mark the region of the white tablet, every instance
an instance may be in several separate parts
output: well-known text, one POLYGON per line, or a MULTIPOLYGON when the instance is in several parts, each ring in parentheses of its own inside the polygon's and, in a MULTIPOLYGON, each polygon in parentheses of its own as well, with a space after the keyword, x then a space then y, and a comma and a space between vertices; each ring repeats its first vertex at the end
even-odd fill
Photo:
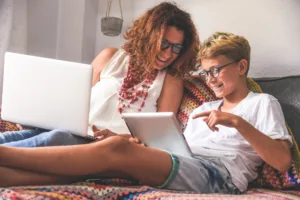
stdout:
POLYGON ((133 137, 137 137, 140 141, 149 147, 167 151, 176 155, 191 157, 192 153, 185 139, 177 120, 175 115, 171 112, 156 112, 154 113, 122 113, 123 117, 133 137))

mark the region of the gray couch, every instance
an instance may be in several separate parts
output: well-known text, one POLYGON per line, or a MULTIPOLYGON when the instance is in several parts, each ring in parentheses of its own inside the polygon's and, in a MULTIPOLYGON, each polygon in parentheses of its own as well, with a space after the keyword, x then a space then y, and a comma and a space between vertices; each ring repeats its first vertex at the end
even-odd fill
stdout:
POLYGON ((260 86, 264 93, 268 93, 272 95, 278 99, 282 107, 286 121, 294 134, 296 140, 298 145, 300 144, 300 75, 295 76, 286 77, 278 78, 258 78, 254 79, 260 86))

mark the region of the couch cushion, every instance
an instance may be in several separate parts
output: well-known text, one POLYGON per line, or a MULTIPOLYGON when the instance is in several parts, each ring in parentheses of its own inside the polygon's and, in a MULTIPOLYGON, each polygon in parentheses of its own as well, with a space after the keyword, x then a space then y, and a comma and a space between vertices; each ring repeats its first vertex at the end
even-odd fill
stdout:
POLYGON ((204 103, 204 102, 217 100, 217 98, 214 93, 200 78, 187 76, 184 81, 184 93, 179 110, 177 114, 177 118, 182 128, 182 131, 184 131, 186 127, 189 117, 192 111, 204 103))
POLYGON ((294 77, 272 78, 260 78, 254 79, 260 86, 264 92, 272 95, 278 99, 282 107, 286 121, 289 126, 294 134, 297 144, 300 144, 300 76, 292 76, 294 77))

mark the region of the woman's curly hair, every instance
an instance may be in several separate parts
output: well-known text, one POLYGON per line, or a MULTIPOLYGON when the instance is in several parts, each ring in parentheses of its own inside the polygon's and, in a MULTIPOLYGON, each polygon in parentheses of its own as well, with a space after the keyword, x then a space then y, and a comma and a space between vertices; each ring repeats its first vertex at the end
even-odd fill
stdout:
POLYGON ((133 22, 133 26, 127 30, 123 37, 127 40, 123 46, 123 48, 131 57, 135 69, 143 67, 144 71, 151 71, 155 63, 156 56, 158 55, 161 50, 161 44, 164 33, 168 26, 173 26, 184 32, 183 50, 173 63, 169 67, 169 72, 176 77, 183 77, 186 73, 197 70, 197 55, 200 47, 200 43, 197 31, 189 13, 179 9, 174 3, 164 2, 150 9, 142 16, 133 22))

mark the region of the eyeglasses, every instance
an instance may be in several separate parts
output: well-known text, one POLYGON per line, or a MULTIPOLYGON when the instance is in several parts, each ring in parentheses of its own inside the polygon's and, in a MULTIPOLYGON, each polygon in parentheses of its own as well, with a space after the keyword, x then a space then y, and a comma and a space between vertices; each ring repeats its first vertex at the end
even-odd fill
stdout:
POLYGON ((240 60, 236 61, 220 66, 216 67, 209 68, 211 69, 207 71, 205 70, 201 70, 199 73, 199 75, 203 81, 207 81, 209 73, 212 76, 210 77, 217 78, 219 75, 221 70, 227 66, 228 66, 234 63, 239 61, 240 60))
POLYGON ((182 45, 177 44, 173 44, 169 42, 168 41, 163 39, 161 43, 161 49, 164 50, 170 47, 171 47, 171 51, 175 54, 178 54, 182 51, 183 47, 182 45))

